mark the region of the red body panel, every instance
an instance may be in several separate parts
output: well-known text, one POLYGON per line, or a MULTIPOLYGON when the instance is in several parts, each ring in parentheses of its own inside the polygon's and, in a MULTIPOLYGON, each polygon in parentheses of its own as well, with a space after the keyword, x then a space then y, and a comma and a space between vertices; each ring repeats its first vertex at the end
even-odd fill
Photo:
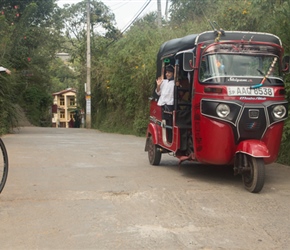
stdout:
MULTIPOLYGON (((196 159, 200 162, 220 165, 223 164, 229 164, 232 160, 234 153, 235 148, 234 141, 234 137, 231 129, 229 125, 213 120, 200 116, 200 119, 197 119, 194 122, 193 128, 194 132, 194 141, 195 155, 196 159)), ((195 116, 197 118, 198 116, 196 113, 195 116)))
POLYGON ((247 140, 240 142, 238 146, 237 145, 236 153, 244 153, 252 156, 258 158, 269 158, 270 156, 269 151, 265 143, 261 141, 257 140, 247 140))
POLYGON ((149 137, 150 134, 152 138, 154 144, 159 144, 158 135, 158 131, 156 125, 153 123, 149 123, 147 129, 147 133, 146 137, 149 137))
MULTIPOLYGON (((148 124, 147 131, 147 138, 150 134, 152 137, 154 145, 155 144, 161 145, 163 147, 173 152, 177 151, 179 147, 179 139, 180 135, 179 130, 176 126, 174 126, 173 131, 173 138, 172 143, 165 144, 163 141, 162 133, 162 129, 163 129, 161 125, 162 120, 161 107, 157 105, 157 101, 152 99, 150 107, 150 123, 148 124)), ((173 120, 173 125, 175 125, 175 123, 173 120)))
POLYGON ((284 122, 279 122, 281 123, 274 124, 273 126, 269 127, 262 140, 265 144, 266 145, 269 152, 270 156, 269 158, 265 158, 264 160, 266 164, 269 164, 277 160, 279 152, 281 141, 283 130, 284 122))

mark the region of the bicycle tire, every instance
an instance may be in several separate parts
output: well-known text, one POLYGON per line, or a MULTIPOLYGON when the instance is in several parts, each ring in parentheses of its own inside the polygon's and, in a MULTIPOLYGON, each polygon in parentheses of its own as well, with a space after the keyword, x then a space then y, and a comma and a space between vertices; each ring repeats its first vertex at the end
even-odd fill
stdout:
POLYGON ((0 157, 0 181, 1 179, 0 186, 0 193, 1 193, 6 183, 7 178, 8 174, 8 156, 6 148, 4 144, 4 143, 0 137, 0 150, 1 148, 0 157))

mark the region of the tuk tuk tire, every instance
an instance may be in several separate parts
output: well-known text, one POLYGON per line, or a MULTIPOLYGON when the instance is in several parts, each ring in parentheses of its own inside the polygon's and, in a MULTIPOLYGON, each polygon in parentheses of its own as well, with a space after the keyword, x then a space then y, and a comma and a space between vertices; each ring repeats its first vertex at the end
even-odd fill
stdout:
POLYGON ((242 174, 242 178, 244 185, 245 189, 252 193, 259 193, 262 189, 264 185, 265 179, 265 166, 263 158, 257 158, 250 156, 248 162, 250 169, 250 171, 248 171, 242 174))
POLYGON ((161 160, 161 152, 159 148, 156 144, 153 143, 152 137, 149 137, 148 144, 148 158, 151 165, 159 165, 161 160))

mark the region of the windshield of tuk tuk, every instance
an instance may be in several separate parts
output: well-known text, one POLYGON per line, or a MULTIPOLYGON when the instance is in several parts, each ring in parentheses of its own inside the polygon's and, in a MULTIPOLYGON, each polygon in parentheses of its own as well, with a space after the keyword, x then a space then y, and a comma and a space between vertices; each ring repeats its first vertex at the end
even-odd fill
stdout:
POLYGON ((266 78, 265 85, 278 85, 283 84, 282 75, 280 67, 279 56, 280 52, 279 47, 272 47, 274 46, 252 44, 248 45, 242 44, 214 44, 206 47, 202 52, 199 70, 199 79, 201 83, 210 84, 236 84, 250 85, 260 83, 264 77, 266 78))

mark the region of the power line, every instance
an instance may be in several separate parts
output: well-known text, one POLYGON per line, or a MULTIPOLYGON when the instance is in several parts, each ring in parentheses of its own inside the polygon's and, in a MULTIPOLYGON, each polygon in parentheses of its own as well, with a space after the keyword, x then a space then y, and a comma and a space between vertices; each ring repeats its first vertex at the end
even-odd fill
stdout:
POLYGON ((148 0, 148 2, 144 4, 141 8, 129 23, 126 27, 125 25, 125 27, 121 33, 124 33, 136 20, 142 13, 150 3, 152 0, 148 0))

